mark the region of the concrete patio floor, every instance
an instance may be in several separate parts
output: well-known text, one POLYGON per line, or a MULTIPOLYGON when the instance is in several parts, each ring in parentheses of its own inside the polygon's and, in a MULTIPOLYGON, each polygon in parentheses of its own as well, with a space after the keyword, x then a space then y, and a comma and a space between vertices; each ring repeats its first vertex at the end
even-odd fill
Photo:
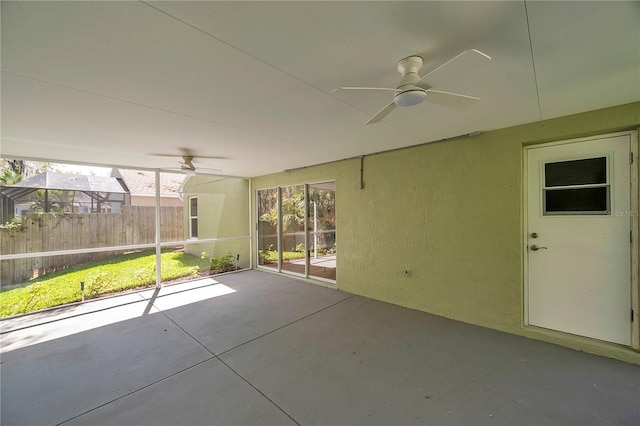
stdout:
POLYGON ((533 424, 537 425, 640 424, 640 367, 419 312, 260 271, 248 271, 121 296, 2 321, 1 396, 1 425, 77 424, 146 425, 250 425, 255 424, 394 425, 417 424, 456 425, 533 424))

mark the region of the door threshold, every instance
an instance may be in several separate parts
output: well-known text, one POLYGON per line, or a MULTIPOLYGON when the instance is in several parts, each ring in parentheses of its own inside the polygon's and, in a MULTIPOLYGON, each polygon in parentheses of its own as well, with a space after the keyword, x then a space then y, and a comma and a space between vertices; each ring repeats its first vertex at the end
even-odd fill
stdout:
POLYGON ((523 325, 521 331, 523 336, 538 340, 543 341, 587 353, 607 357, 634 364, 640 365, 640 351, 632 347, 605 341, 572 334, 530 325, 523 325))

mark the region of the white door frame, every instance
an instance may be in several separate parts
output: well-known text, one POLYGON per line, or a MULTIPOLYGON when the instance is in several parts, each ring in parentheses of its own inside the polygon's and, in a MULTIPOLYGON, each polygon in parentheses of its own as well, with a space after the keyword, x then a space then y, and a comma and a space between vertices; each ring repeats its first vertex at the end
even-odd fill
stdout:
MULTIPOLYGON (((640 162, 638 140, 638 130, 591 136, 584 138, 565 140, 541 144, 528 145, 524 147, 523 158, 523 224, 521 236, 526 236, 528 228, 528 201, 527 197, 528 183, 528 154, 530 149, 558 145, 588 141, 607 137, 624 136, 630 136, 631 142, 630 149, 634 159, 630 167, 631 178, 630 193, 631 223, 632 241, 630 246, 631 266, 631 305, 634 317, 631 326, 631 347, 636 350, 640 349, 640 320, 639 303, 640 285, 638 276, 640 235, 638 235, 639 223, 638 213, 639 209, 638 190, 639 185, 638 178, 638 167, 640 162)), ((522 237, 523 274, 523 326, 528 327, 536 327, 529 325, 528 320, 528 292, 529 286, 528 253, 527 238, 522 237)))

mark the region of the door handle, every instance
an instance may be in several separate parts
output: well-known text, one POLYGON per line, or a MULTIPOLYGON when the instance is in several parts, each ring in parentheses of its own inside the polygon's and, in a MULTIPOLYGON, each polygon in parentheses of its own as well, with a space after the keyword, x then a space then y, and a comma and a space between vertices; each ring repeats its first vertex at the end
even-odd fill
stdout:
POLYGON ((530 245, 530 249, 533 251, 537 251, 541 249, 547 249, 547 247, 543 247, 533 244, 534 245, 530 245))

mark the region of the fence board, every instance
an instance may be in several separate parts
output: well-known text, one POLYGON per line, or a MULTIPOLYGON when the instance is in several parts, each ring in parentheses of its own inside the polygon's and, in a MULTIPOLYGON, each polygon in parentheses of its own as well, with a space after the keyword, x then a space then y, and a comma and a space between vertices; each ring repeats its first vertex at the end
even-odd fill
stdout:
MULTIPOLYGON (((23 218, 22 227, 14 229, 0 229, 0 254, 13 254, 73 249, 133 245, 155 242, 155 208, 146 206, 124 206, 120 212, 103 214, 95 213, 80 214, 30 213, 23 218)), ((114 256, 115 252, 57 256, 1 261, 0 284, 5 285, 23 282, 33 277, 35 267, 39 275, 62 267, 69 266, 89 260, 114 256)), ((179 241, 184 239, 182 207, 161 207, 161 241, 179 241)))

